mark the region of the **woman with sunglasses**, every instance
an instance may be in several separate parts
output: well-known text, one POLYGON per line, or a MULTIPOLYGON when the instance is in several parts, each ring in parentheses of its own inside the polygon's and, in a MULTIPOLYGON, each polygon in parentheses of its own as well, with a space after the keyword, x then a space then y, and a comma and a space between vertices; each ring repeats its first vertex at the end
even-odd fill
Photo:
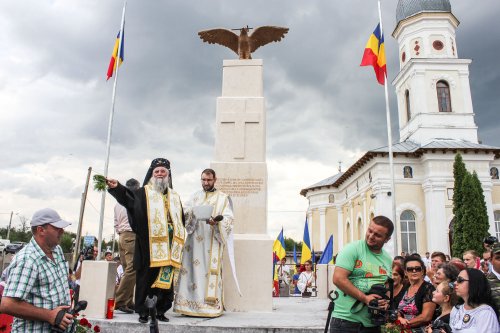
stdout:
MULTIPOLYGON (((441 312, 440 316, 435 319, 434 324, 439 320, 447 324, 449 324, 451 309, 456 305, 458 301, 458 297, 455 292, 453 283, 445 282, 441 282, 433 293, 432 301, 437 304, 440 308, 441 312)), ((426 329, 426 333, 432 333, 432 325, 428 325, 426 329)))
POLYGON ((496 333, 500 332, 500 327, 498 321, 498 314, 492 298, 491 289, 485 275, 479 270, 472 268, 467 268, 461 271, 455 283, 455 288, 456 294, 462 299, 463 304, 453 308, 450 315, 450 323, 453 333, 491 333, 496 333))
POLYGON ((436 308, 436 304, 432 302, 432 292, 435 290, 431 283, 424 281, 424 277, 426 276, 426 271, 424 263, 419 257, 411 256, 405 259, 404 267, 410 284, 398 305, 398 309, 399 315, 398 320, 402 325, 411 327, 413 332, 423 332, 424 328, 431 322, 434 312, 436 308))

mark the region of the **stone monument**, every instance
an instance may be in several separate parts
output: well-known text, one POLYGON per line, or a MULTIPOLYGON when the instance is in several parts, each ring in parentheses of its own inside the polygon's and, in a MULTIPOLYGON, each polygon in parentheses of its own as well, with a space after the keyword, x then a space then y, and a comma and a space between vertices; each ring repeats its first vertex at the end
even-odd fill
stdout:
POLYGON ((235 220, 233 232, 237 276, 243 297, 238 295, 228 260, 225 258, 223 275, 225 308, 229 311, 272 311, 272 246, 273 242, 267 234, 267 175, 266 152, 266 117, 263 93, 263 61, 259 59, 251 60, 224 60, 223 65, 222 96, 217 99, 215 151, 215 157, 210 166, 217 172, 217 188, 230 195, 233 202, 235 220))

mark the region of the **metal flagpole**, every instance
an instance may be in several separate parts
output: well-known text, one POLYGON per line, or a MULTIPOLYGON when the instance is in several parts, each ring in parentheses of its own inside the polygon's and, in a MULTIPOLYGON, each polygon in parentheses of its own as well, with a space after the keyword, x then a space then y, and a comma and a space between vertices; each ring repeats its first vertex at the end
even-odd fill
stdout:
MULTIPOLYGON (((389 162, 391 182, 391 192, 392 214, 392 220, 394 224, 394 231, 392 236, 394 247, 394 255, 397 255, 398 251, 398 227, 396 216, 396 204, 395 199, 396 195, 395 191, 394 168, 393 162, 392 139, 391 121, 390 112, 389 102, 388 97, 388 91, 387 76, 386 74, 384 82, 385 97, 386 109, 387 131, 388 138, 389 162)), ((380 27, 381 36, 383 36, 383 28, 381 10, 381 4, 380 0, 378 0, 378 8, 380 27)), ((384 41, 385 44, 385 38, 384 41)))
MULTIPOLYGON (((106 158, 104 172, 104 177, 108 177, 108 171, 111 139, 115 100, 117 83, 119 70, 121 49, 123 43, 124 33, 124 25, 126 5, 126 0, 123 7, 120 32, 120 38, 116 62, 115 63, 115 76, 112 94, 112 101, 110 113, 109 117, 108 132, 107 141, 106 158)), ((98 256, 101 256, 102 236, 103 224, 105 205, 106 191, 102 191, 101 205, 99 225, 98 242, 98 256)))

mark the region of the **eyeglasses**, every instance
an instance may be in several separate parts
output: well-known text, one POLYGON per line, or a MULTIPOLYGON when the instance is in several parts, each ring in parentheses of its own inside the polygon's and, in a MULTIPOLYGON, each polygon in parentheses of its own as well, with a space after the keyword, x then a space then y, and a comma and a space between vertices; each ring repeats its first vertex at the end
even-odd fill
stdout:
POLYGON ((422 267, 421 266, 417 266, 415 267, 406 267, 406 271, 409 272, 413 272, 413 273, 417 272, 421 272, 422 271, 422 267))
POLYGON ((469 281, 469 280, 464 278, 460 276, 458 276, 456 280, 456 283, 460 284, 464 282, 465 281, 469 281))

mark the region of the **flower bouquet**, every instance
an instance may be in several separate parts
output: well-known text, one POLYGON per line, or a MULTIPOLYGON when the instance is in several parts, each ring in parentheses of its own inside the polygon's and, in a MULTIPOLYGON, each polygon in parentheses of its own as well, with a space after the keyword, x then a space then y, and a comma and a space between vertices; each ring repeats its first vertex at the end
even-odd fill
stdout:
POLYGON ((76 328, 75 332, 78 333, 94 332, 97 333, 101 332, 100 328, 98 325, 94 325, 94 326, 85 318, 81 318, 80 320, 76 319, 77 325, 76 323, 76 328))
POLYGON ((381 332, 384 333, 412 333, 412 331, 409 325, 404 325, 398 320, 397 320, 393 323, 388 323, 383 326, 382 327, 381 332))

